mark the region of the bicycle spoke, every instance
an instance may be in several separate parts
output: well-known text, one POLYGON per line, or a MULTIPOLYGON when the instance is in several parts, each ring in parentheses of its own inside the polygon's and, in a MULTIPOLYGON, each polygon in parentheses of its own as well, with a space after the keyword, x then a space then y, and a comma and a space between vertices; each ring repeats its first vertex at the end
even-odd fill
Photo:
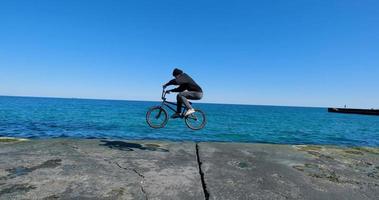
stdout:
POLYGON ((161 109, 155 118, 158 119, 160 116, 162 112, 161 109))
POLYGON ((191 114, 192 115, 188 116, 189 119, 193 119, 193 120, 197 121, 197 117, 195 115, 191 114))

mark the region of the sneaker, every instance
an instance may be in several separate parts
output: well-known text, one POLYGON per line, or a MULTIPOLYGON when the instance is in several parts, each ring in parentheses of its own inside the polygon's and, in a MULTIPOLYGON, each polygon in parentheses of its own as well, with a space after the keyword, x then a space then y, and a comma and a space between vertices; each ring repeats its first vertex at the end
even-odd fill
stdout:
POLYGON ((188 112, 185 113, 185 117, 186 116, 190 115, 196 112, 195 111, 194 109, 190 109, 186 111, 188 112))
POLYGON ((181 116, 181 114, 180 113, 176 113, 172 115, 171 118, 175 119, 176 118, 180 118, 181 116))

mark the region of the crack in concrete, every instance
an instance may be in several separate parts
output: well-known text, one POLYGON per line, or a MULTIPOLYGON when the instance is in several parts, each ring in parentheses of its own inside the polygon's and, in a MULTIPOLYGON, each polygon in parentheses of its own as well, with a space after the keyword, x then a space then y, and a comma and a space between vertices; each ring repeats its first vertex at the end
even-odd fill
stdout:
MULTIPOLYGON (((114 161, 115 164, 120 168, 126 170, 132 171, 136 173, 136 174, 142 178, 145 178, 144 175, 143 175, 134 168, 129 168, 121 166, 118 162, 114 161)), ((106 160, 111 163, 113 161, 110 161, 106 160)))
MULTIPOLYGON (((122 167, 118 162, 114 162, 118 167, 126 170, 129 170, 134 172, 139 176, 143 178, 145 178, 144 175, 143 175, 134 168, 131 169, 129 168, 122 167)), ((78 147, 73 145, 65 144, 63 145, 66 145, 72 148, 81 153, 83 153, 87 155, 90 155, 87 152, 83 151, 78 147)), ((108 160, 109 159, 104 159, 104 161, 109 162, 107 163, 112 164, 112 161, 108 160)))
POLYGON ((209 200, 210 193, 208 192, 204 177, 204 172, 203 172, 201 167, 202 163, 200 159, 199 152, 199 146, 197 142, 195 146, 196 148, 196 154, 198 167, 201 180, 201 184, 203 189, 204 197, 205 195, 205 200, 209 200))
MULTIPOLYGON (((132 171, 136 173, 137 175, 143 179, 146 177, 143 175, 134 168, 131 169, 126 167, 121 166, 117 161, 114 161, 113 163, 117 165, 120 168, 126 170, 132 171)), ((145 200, 148 200, 148 196, 142 184, 143 184, 143 180, 142 179, 140 186, 141 191, 144 195, 145 196, 145 200)), ((106 160, 110 163, 111 163, 113 162, 108 160, 106 160)))
POLYGON ((144 187, 142 185, 141 183, 140 188, 142 192, 143 194, 144 192, 145 200, 148 200, 148 196, 145 190, 144 191, 144 187))
MULTIPOLYGON (((112 161, 105 158, 102 159, 112 165, 113 164, 114 164, 121 169, 125 170, 132 171, 136 174, 143 179, 146 177, 141 173, 136 170, 138 169, 133 168, 129 168, 121 166, 117 161, 112 161)), ((79 152, 79 153, 83 153, 87 155, 90 155, 87 152, 83 151, 78 147, 73 145, 70 145, 66 143, 62 143, 62 144, 67 146, 79 152)), ((148 196, 142 184, 143 182, 142 180, 140 186, 141 191, 144 195, 145 196, 145 200, 148 200, 148 196)))
POLYGON ((132 170, 141 177, 144 178, 145 178, 144 175, 143 175, 135 169, 133 168, 132 170))

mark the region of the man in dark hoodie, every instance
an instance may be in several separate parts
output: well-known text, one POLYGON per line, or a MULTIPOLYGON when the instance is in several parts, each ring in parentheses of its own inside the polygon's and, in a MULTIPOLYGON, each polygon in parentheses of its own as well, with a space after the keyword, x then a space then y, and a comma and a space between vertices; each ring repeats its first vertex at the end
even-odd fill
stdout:
POLYGON ((171 85, 176 85, 180 86, 176 88, 171 90, 168 90, 167 93, 174 92, 178 92, 177 99, 177 110, 175 114, 170 117, 175 118, 181 117, 180 116, 180 114, 182 110, 182 104, 184 103, 188 110, 185 114, 185 116, 189 115, 195 112, 188 100, 188 99, 193 100, 200 100, 203 96, 203 92, 200 86, 188 75, 181 70, 176 68, 175 68, 172 74, 175 78, 162 86, 165 88, 171 85))

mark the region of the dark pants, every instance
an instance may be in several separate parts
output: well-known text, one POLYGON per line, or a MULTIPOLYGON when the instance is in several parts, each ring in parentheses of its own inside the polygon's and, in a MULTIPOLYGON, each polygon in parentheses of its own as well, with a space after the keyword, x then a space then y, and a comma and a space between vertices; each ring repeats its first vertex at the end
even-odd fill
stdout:
POLYGON ((180 92, 177 96, 177 113, 181 113, 182 109, 182 104, 184 103, 187 108, 188 109, 192 109, 192 107, 189 102, 188 99, 193 100, 199 100, 203 97, 203 93, 202 92, 188 91, 183 91, 185 92, 180 92))

